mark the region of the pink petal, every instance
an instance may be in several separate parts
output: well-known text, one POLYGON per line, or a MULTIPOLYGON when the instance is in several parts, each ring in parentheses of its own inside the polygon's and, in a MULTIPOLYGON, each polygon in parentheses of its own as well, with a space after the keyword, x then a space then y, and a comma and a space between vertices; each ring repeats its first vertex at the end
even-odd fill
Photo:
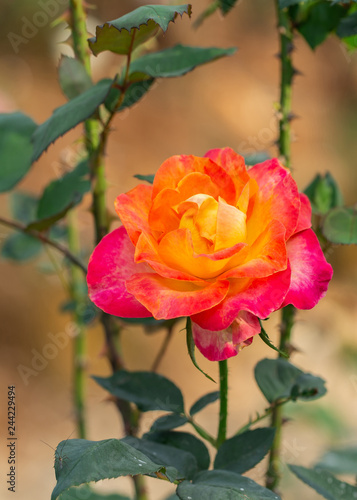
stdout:
POLYGON ((90 299, 101 309, 107 313, 121 317, 132 318, 151 317, 151 313, 141 304, 136 300, 134 296, 127 291, 125 281, 131 277, 133 273, 150 272, 150 267, 145 264, 136 264, 134 261, 134 247, 129 238, 125 228, 121 226, 104 237, 94 250, 90 258, 88 268, 87 281, 90 299))
POLYGON ((311 228, 311 218, 312 212, 311 205, 309 199, 304 193, 300 193, 300 198, 301 204, 297 226, 294 232, 295 233, 296 233, 303 230, 311 228))
POLYGON ((194 313, 203 311, 220 303, 228 293, 229 281, 219 281, 202 285, 195 283, 164 278, 155 274, 144 273, 135 275, 126 283, 128 291, 134 295, 152 314, 157 319, 169 319, 184 316, 190 316, 194 313))
POLYGON ((259 321, 257 317, 246 311, 240 311, 237 317, 229 327, 225 330, 213 331, 201 328, 198 324, 192 322, 192 331, 195 343, 202 354, 208 359, 212 361, 220 361, 236 355, 242 348, 251 343, 253 336, 259 333, 261 329, 259 321))
POLYGON ((309 309, 313 308, 326 292, 333 273, 332 267, 327 262, 322 251, 317 236, 310 228, 291 237, 287 243, 288 256, 291 267, 291 284, 283 305, 292 304, 299 309, 309 309))
POLYGON ((258 201, 255 205, 255 209, 249 219, 250 225, 253 229, 260 224, 262 217, 269 215, 269 219, 276 219, 283 223, 286 228, 286 240, 292 235, 297 225, 300 208, 300 199, 297 186, 289 171, 282 166, 277 159, 272 159, 256 165, 248 170, 248 174, 257 181, 259 188, 259 196, 258 201))
POLYGON ((242 279, 232 280, 230 288, 226 298, 217 306, 192 316, 192 320, 204 329, 222 330, 228 327, 238 315, 239 311, 244 310, 248 311, 262 319, 267 317, 274 311, 280 308, 289 288, 290 282, 290 267, 287 270, 276 273, 266 278, 256 279, 242 279))

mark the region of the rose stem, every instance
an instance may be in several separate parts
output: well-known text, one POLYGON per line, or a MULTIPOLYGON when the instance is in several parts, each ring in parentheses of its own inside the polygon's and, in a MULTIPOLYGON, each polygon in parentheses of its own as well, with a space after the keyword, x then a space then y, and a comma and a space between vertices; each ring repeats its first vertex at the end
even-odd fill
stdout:
POLYGON ((16 221, 10 220, 0 216, 0 224, 17 230, 23 233, 38 239, 43 243, 49 245, 57 250, 65 257, 69 260, 75 265, 86 275, 87 269, 83 263, 79 261, 77 257, 71 253, 68 249, 59 243, 51 239, 41 232, 36 230, 28 229, 27 226, 16 221))
MULTIPOLYGON (((100 131, 101 125, 99 119, 90 119, 85 122, 85 131, 86 147, 89 157, 91 171, 94 221, 96 238, 97 243, 109 232, 110 222, 106 206, 106 186, 104 156, 105 148, 111 120, 119 107, 124 97, 123 91, 115 108, 101 133, 100 131)), ((73 38, 75 55, 83 64, 89 76, 91 76, 90 58, 87 40, 86 17, 83 0, 70 0, 69 5, 71 20, 71 26, 73 38)), ((109 361, 114 372, 123 368, 123 364, 117 349, 119 332, 115 319, 111 316, 103 313, 100 318, 105 332, 109 361)), ((137 430, 139 416, 132 408, 129 402, 117 400, 116 404, 122 416, 126 434, 134 435, 137 430)), ((138 475, 133 477, 137 500, 146 500, 147 496, 142 476, 138 475)), ((130 62, 130 54, 126 65, 128 70, 130 62)))
POLYGON ((219 369, 220 391, 220 405, 219 422, 217 439, 216 446, 218 449, 226 439, 227 423, 228 396, 228 367, 227 360, 222 360, 224 361, 219 361, 219 369))
POLYGON ((278 116, 279 120, 279 130, 278 147, 282 162, 285 167, 291 169, 291 128, 290 124, 292 117, 291 111, 292 99, 292 82, 295 71, 292 62, 292 53, 294 49, 293 40, 294 32, 287 8, 281 9, 279 6, 279 0, 276 0, 276 6, 278 21, 278 27, 280 46, 281 69, 280 72, 280 103, 278 116))
POLYGON ((173 335, 173 327, 172 325, 167 328, 167 329, 163 343, 152 365, 151 369, 152 373, 157 371, 159 366, 165 355, 173 335))
MULTIPOLYGON (((87 295, 83 280, 83 276, 78 268, 73 263, 70 267, 70 295, 75 304, 74 317, 76 325, 76 333, 74 338, 73 353, 74 377, 74 401, 77 426, 77 434, 80 439, 86 439, 85 411, 86 363, 86 331, 83 319, 83 314, 85 310, 87 299, 87 295)), ((77 216, 76 210, 72 209, 67 213, 68 235, 68 243, 70 251, 75 255, 78 256, 80 252, 80 245, 77 216)))
MULTIPOLYGON (((291 115, 292 93, 292 83, 295 72, 292 62, 293 40, 294 32, 288 9, 287 8, 281 9, 279 5, 279 0, 275 0, 278 24, 281 63, 280 76, 280 86, 281 90, 280 97, 279 122, 279 136, 278 140, 279 154, 283 163, 287 168, 291 169, 291 129, 290 125, 292 114, 291 115)), ((269 462, 266 477, 266 487, 272 490, 276 491, 280 483, 281 475, 281 461, 280 454, 283 419, 283 410, 281 406, 272 407, 271 426, 275 428, 276 432, 269 456, 269 462)), ((291 333, 293 327, 295 312, 295 308, 290 305, 282 309, 280 346, 280 350, 289 353, 289 348, 291 333)))

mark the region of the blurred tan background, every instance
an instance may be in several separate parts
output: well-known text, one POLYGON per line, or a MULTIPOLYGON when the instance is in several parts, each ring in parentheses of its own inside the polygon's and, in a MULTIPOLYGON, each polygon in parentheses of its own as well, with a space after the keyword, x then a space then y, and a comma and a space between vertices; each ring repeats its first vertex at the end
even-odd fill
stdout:
MULTIPOLYGON (((274 104, 278 98, 278 44, 273 1, 241 0, 226 18, 216 14, 195 31, 191 24, 207 5, 208 0, 194 0, 192 20, 179 18, 157 42, 159 49, 180 43, 204 46, 239 47, 234 56, 202 67, 179 79, 159 80, 140 103, 116 118, 108 150, 108 206, 113 207, 114 197, 137 184, 133 174, 153 174, 163 160, 174 154, 203 154, 210 148, 229 146, 243 154, 266 150, 275 155, 274 140, 277 134, 274 104)), ((59 313, 59 304, 67 298, 58 277, 39 273, 37 260, 23 266, 0 260, 0 305, 1 323, 0 454, 1 498, 12 498, 5 485, 6 466, 6 413, 7 385, 16 384, 17 412, 17 500, 48 499, 54 485, 53 454, 41 439, 54 447, 74 430, 71 394, 71 348, 70 343, 37 369, 26 385, 19 373, 19 365, 30 367, 38 353, 48 352, 51 335, 69 336, 71 317, 59 313)), ((328 395, 317 403, 293 404, 288 411, 292 419, 285 427, 283 442, 283 461, 310 466, 329 445, 357 444, 357 265, 355 247, 335 247, 327 257, 335 268, 335 276, 325 299, 312 311, 299 313, 294 333, 294 343, 299 350, 292 362, 327 379, 328 395)), ((356 203, 357 169, 357 55, 349 55, 338 39, 330 38, 313 53, 301 37, 296 38, 295 65, 304 74, 295 79, 293 111, 300 117, 292 123, 296 138, 292 151, 295 178, 302 190, 316 173, 328 170, 335 176, 343 191, 346 203, 356 203)), ((40 123, 49 117, 53 109, 65 102, 56 79, 56 67, 61 47, 57 42, 64 38, 61 29, 50 29, 51 17, 26 44, 21 42, 14 51, 8 37, 10 32, 20 35, 25 21, 42 12, 44 2, 0 0, 0 113, 20 109, 40 123)), ((229 428, 232 433, 247 422, 249 417, 267 406, 254 381, 253 368, 262 357, 274 357, 274 353, 257 338, 251 347, 229 361, 230 413, 229 428)), ((159 371, 171 379, 183 390, 188 406, 206 392, 217 390, 215 386, 194 369, 186 354, 185 337, 180 324, 159 371)), ((116 410, 105 399, 107 395, 89 379, 88 384, 88 439, 99 440, 122 435, 116 410)), ((79 127, 56 142, 32 169, 18 188, 37 194, 59 173, 59 156, 66 154, 82 132, 79 127)), ((139 328, 127 328, 123 335, 123 348, 129 370, 149 369, 162 343, 164 332, 147 337, 139 328)), ((88 330, 89 359, 88 374, 108 375, 110 371, 105 359, 99 357, 103 342, 102 330, 97 326, 88 330)), ((120 16, 147 1, 91 1, 97 8, 91 12, 99 23, 120 16)), ((286 474, 283 499, 318 499, 318 495, 286 474)), ((95 80, 115 74, 121 61, 119 57, 103 55, 93 61, 95 80)), ((93 238, 89 196, 83 199, 80 221, 82 242, 91 250, 93 238)), ((212 432, 216 432, 217 405, 211 405, 199 416, 198 420, 212 432)), ((173 489, 166 483, 148 480, 152 500, 161 500, 173 489)), ((131 492, 131 483, 123 479, 103 482, 102 491, 131 492)), ((277 340, 278 316, 273 316, 266 327, 273 340, 277 340)), ((197 355, 200 365, 215 378, 217 366, 197 355)), ((261 464, 249 474, 256 480, 263 481, 265 464, 261 464)), ((8 216, 8 197, 2 194, 0 201, 1 212, 8 216)), ((156 414, 150 413, 143 418, 143 431, 148 429, 156 414)), ((0 227, 0 235, 3 239, 9 230, 0 227)), ((62 11, 65 1, 57 1, 62 11)))

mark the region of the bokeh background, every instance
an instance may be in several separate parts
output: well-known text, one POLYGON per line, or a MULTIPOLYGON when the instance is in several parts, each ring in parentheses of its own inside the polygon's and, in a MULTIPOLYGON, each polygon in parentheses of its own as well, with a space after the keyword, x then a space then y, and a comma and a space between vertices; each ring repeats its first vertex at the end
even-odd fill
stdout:
MULTIPOLYGON (((204 46, 239 47, 236 55, 202 67, 179 79, 159 80, 139 104, 116 118, 107 153, 108 175, 108 206, 112 210, 114 199, 118 194, 135 186, 134 174, 152 174, 168 156, 175 154, 203 154, 210 148, 229 146, 246 155, 265 150, 276 156, 274 143, 277 133, 274 105, 278 99, 278 41, 273 0, 241 0, 225 19, 216 13, 196 31, 191 24, 208 4, 208 0, 193 0, 193 18, 178 19, 156 43, 159 49, 179 43, 204 46)), ((74 431, 71 388, 71 342, 30 377, 26 386, 18 366, 29 367, 51 341, 51 334, 69 336, 71 317, 60 312, 59 305, 67 298, 57 275, 40 273, 38 260, 22 265, 0 260, 0 280, 1 347, 0 354, 0 454, 1 498, 11 498, 5 484, 7 448, 5 443, 7 386, 16 384, 17 412, 17 500, 48 499, 54 485, 53 452, 41 440, 54 447, 74 431)), ((287 410, 291 420, 285 425, 283 441, 283 461, 309 466, 331 445, 357 444, 357 272, 355 247, 334 247, 327 256, 335 270, 334 279, 324 300, 313 311, 299 312, 293 338, 297 350, 293 358, 295 364, 327 379, 328 395, 315 403, 292 404, 287 410)), ((337 180, 349 205, 356 202, 357 170, 357 55, 349 55, 338 38, 330 38, 313 53, 302 38, 296 37, 295 65, 303 74, 294 83, 293 111, 299 117, 293 124, 295 139, 292 148, 294 175, 302 190, 316 173, 329 170, 337 180)), ((0 113, 21 109, 40 123, 49 117, 53 109, 65 102, 56 78, 56 69, 65 33, 61 27, 51 28, 52 17, 29 39, 14 50, 9 38, 10 33, 21 35, 25 23, 43 10, 44 3, 28 0, 0 0, 0 113)), ((257 338, 250 347, 229 361, 230 414, 229 429, 232 433, 253 415, 267 406, 254 381, 253 370, 256 362, 264 357, 274 357, 274 353, 257 338)), ((179 324, 159 371, 174 381, 185 394, 187 407, 202 395, 217 388, 193 368, 187 354, 183 326, 179 324)), ((79 127, 56 142, 32 169, 18 188, 38 195, 60 172, 60 158, 71 154, 71 148, 82 132, 79 127)), ((97 440, 121 436, 121 425, 117 414, 104 392, 88 378, 88 417, 89 439, 97 440)), ((139 328, 126 327, 123 336, 123 349, 129 369, 150 369, 164 336, 164 331, 148 336, 139 328)), ((91 26, 115 18, 147 2, 141 1, 92 0, 91 26)), ((87 374, 108 375, 110 371, 106 360, 100 355, 103 345, 102 329, 97 325, 88 330, 89 361, 87 374)), ((89 195, 82 202, 80 213, 81 238, 89 252, 94 244, 89 195)), ((321 498, 287 473, 284 482, 284 500, 321 498)), ((122 62, 120 57, 105 54, 93 60, 95 80, 115 74, 122 62)), ((214 434, 217 424, 217 405, 212 405, 199 415, 199 421, 214 434)), ((148 480, 151 498, 161 500, 173 489, 164 482, 148 480)), ((122 479, 102 482, 101 491, 131 492, 131 482, 122 479)), ((279 317, 273 315, 266 327, 271 338, 277 340, 279 317)), ((199 363, 213 377, 217 376, 217 366, 197 355, 199 363)), ((265 466, 263 462, 249 474, 258 481, 263 481, 265 466)), ((9 215, 8 196, 0 197, 1 213, 9 215)), ((143 418, 143 431, 148 429, 157 414, 151 413, 143 418)), ((0 226, 0 238, 5 238, 9 231, 0 226)), ((65 9, 65 1, 58 1, 58 11, 65 9)))

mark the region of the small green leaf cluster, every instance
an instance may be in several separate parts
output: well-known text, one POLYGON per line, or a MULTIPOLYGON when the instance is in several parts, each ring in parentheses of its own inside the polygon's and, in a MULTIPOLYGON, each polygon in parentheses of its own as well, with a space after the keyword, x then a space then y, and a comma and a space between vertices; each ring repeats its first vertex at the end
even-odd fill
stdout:
POLYGON ((282 9, 288 9, 293 24, 309 45, 313 49, 320 45, 330 34, 336 34, 345 44, 347 48, 353 50, 357 48, 357 22, 356 3, 325 0, 279 0, 279 7, 282 9))
POLYGON ((307 187, 304 192, 309 197, 315 219, 315 230, 320 238, 326 243, 331 244, 357 244, 357 213, 355 207, 346 207, 343 203, 343 197, 335 180, 328 171, 324 176, 317 174, 313 180, 307 187))

